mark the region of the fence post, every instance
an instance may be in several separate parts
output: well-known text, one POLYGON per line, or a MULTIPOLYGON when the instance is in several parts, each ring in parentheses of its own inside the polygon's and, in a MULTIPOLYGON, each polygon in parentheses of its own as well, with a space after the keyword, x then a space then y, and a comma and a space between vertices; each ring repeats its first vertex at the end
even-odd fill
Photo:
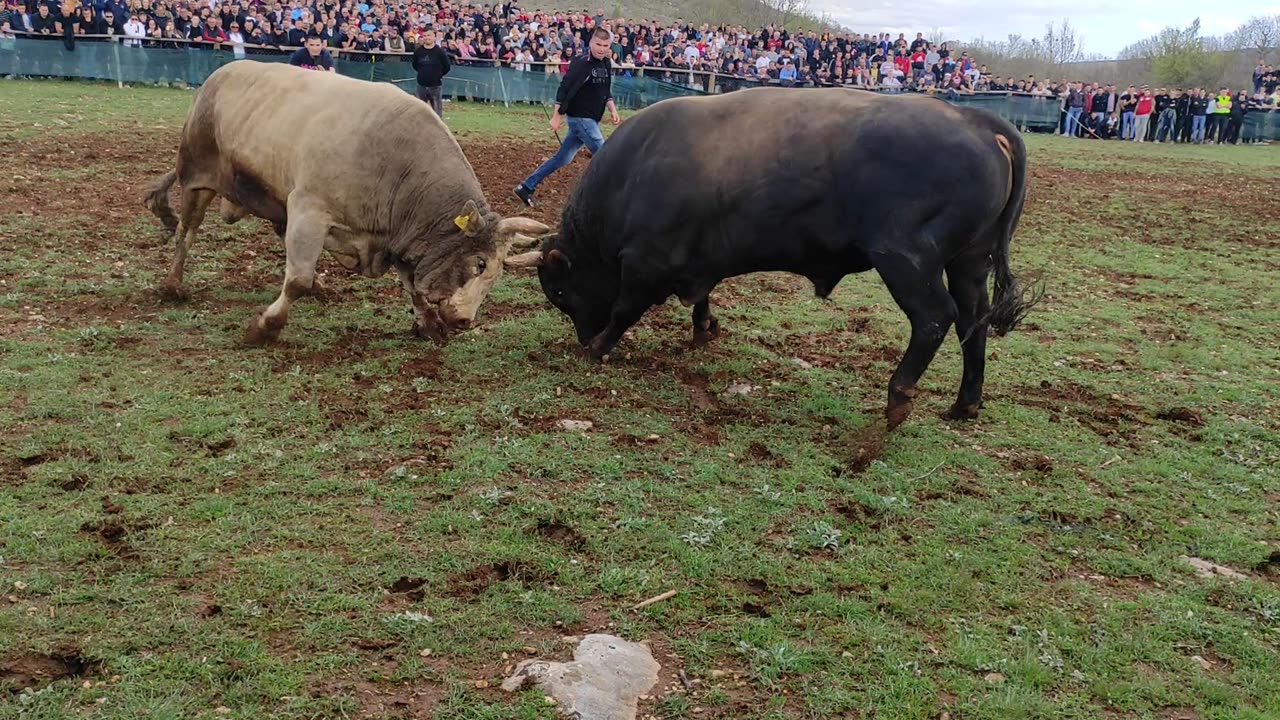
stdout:
POLYGON ((112 41, 113 47, 113 53, 115 69, 115 74, 117 78, 118 89, 123 89, 122 73, 120 61, 120 43, 112 41))
POLYGON ((505 108, 509 108, 510 105, 501 68, 499 61, 495 60, 494 63, 494 68, 498 78, 503 104, 505 108))

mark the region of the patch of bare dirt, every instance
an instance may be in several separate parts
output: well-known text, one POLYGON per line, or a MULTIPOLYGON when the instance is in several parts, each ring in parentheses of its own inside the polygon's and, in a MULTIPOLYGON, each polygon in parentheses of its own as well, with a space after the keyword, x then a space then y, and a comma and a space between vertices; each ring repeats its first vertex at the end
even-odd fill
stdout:
POLYGON ((38 690, 54 682, 65 679, 78 678, 96 671, 96 663, 86 660, 78 650, 73 648, 59 648, 47 654, 29 653, 0 661, 0 691, 15 694, 26 688, 38 690))
POLYGON ((495 584, 511 581, 528 584, 544 584, 550 579, 544 572, 518 560, 513 560, 478 566, 467 571, 451 573, 447 580, 447 593, 452 596, 459 597, 473 596, 481 594, 491 586, 495 584))
POLYGON ((558 543, 575 552, 580 552, 586 548, 585 538, 576 530, 558 521, 544 520, 538 523, 534 530, 535 534, 550 541, 558 543))
POLYGON ((1073 418, 1097 434, 1111 441, 1125 443, 1131 442, 1131 429, 1152 424, 1145 409, 1116 395, 1104 397, 1085 387, 1071 381, 1052 382, 1045 380, 1038 386, 1023 386, 1015 389, 1017 394, 1007 399, 1025 406, 1044 409, 1050 413, 1049 422, 1059 422, 1063 415, 1073 418))

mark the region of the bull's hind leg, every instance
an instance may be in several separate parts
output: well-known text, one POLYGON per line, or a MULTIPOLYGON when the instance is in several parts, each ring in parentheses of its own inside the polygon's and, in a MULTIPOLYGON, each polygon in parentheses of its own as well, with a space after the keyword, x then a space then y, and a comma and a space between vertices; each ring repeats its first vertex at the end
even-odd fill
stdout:
POLYGON ((918 267, 908 259, 898 256, 884 256, 876 259, 875 266, 896 302, 908 317, 911 325, 911 337, 907 348, 890 382, 886 415, 888 429, 893 430, 909 417, 918 381, 931 362, 957 315, 956 306, 943 284, 941 269, 918 267))
POLYGON ((190 246, 195 240, 196 232, 202 223, 207 207, 215 196, 215 192, 207 189, 192 189, 184 188, 182 194, 179 221, 175 236, 175 254, 170 270, 158 290, 163 298, 176 301, 185 301, 190 296, 183 285, 185 264, 190 246))
POLYGON ((697 347, 704 347, 717 337, 720 331, 718 319, 710 312, 709 297, 694 304, 692 314, 693 336, 693 344, 697 347))
POLYGON ((283 289, 277 299, 257 318, 251 322, 244 339, 245 345, 262 346, 275 340, 287 322, 289 309, 293 301, 315 291, 316 267, 331 226, 329 215, 318 205, 295 192, 290 197, 288 204, 289 222, 285 237, 286 265, 283 289))
POLYGON ((950 419, 977 419, 981 405, 985 366, 985 354, 988 329, 987 317, 989 305, 987 285, 988 271, 984 263, 979 261, 958 261, 947 268, 949 292, 957 307, 956 332, 960 342, 963 355, 963 376, 957 399, 946 415, 950 419))

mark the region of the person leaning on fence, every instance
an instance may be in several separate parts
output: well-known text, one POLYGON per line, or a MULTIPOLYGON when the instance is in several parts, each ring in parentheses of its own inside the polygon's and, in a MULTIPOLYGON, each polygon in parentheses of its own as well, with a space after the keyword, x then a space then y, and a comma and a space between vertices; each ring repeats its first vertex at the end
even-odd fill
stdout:
POLYGON ((576 57, 570 64, 557 90, 555 108, 550 121, 550 128, 557 133, 560 127, 562 114, 568 118, 568 126, 559 150, 513 190, 515 195, 528 206, 533 207, 532 197, 539 183, 552 173, 571 162, 579 149, 585 145, 590 153, 597 153, 605 141, 598 126, 605 110, 609 110, 613 124, 620 124, 620 119, 611 92, 611 33, 607 29, 598 28, 592 32, 587 54, 576 57))
POLYGON ((428 28, 422 33, 419 46, 413 51, 412 66, 416 72, 417 96, 433 108, 439 117, 443 118, 442 93, 442 81, 452 67, 448 53, 436 43, 436 34, 434 29, 428 28))
POLYGON ((305 46, 294 52, 289 59, 289 65, 309 70, 318 70, 334 73, 336 72, 333 60, 328 51, 323 48, 322 41, 319 35, 313 34, 306 37, 305 46))

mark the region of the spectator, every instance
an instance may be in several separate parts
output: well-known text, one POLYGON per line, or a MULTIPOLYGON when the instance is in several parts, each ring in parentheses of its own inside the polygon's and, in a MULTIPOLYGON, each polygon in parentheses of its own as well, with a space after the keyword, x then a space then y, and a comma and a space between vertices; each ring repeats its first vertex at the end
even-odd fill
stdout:
POLYGON ((1158 125, 1155 138, 1157 143, 1162 143, 1167 134, 1171 143, 1177 138, 1175 132, 1177 121, 1176 104, 1182 93, 1181 88, 1177 88, 1171 96, 1166 89, 1161 89, 1156 98, 1156 112, 1158 116, 1158 125))
POLYGON ((227 34, 227 38, 232 46, 233 56, 242 60, 245 56, 245 38, 241 31, 240 23, 233 19, 230 23, 230 30, 227 34))
POLYGON ((1196 144, 1202 144, 1206 138, 1209 113, 1212 101, 1207 91, 1197 87, 1191 103, 1192 129, 1192 141, 1196 144))
POLYGON ((1134 112, 1135 119, 1134 132, 1134 139, 1138 142, 1147 142, 1147 132, 1151 115, 1154 109, 1154 98, 1150 89, 1144 87, 1137 100, 1134 112))
POLYGON ((449 72, 449 55, 443 48, 435 44, 435 29, 428 28, 422 34, 422 42, 413 53, 413 69, 417 74, 417 96, 434 110, 437 116, 444 118, 444 104, 441 96, 445 77, 449 72))
POLYGON ((289 64, 303 69, 325 71, 333 73, 335 69, 332 57, 324 47, 318 35, 312 35, 306 38, 304 47, 297 50, 290 56, 289 64))
POLYGON ((1219 145, 1223 142, 1233 102, 1232 95, 1227 87, 1222 87, 1214 100, 1214 104, 1212 109, 1213 117, 1209 122, 1209 128, 1207 132, 1208 139, 1215 140, 1219 145))
POLYGON ((1229 112, 1224 138, 1219 140, 1220 144, 1224 139, 1228 144, 1238 144, 1239 136, 1245 116, 1248 111, 1248 93, 1242 89, 1233 100, 1229 112))
POLYGON ((1135 113, 1139 96, 1134 86, 1130 85, 1125 93, 1120 96, 1121 128, 1120 138, 1126 140, 1131 140, 1135 139, 1134 132, 1135 113))
POLYGON ((1079 119, 1085 103, 1085 96, 1080 84, 1072 84, 1066 98, 1067 108, 1066 125, 1062 135, 1073 137, 1077 136, 1080 130, 1079 119))
POLYGON ((146 26, 138 19, 137 15, 130 13, 128 19, 123 28, 124 34, 127 38, 123 42, 124 46, 135 47, 142 47, 141 41, 146 35, 146 26))

